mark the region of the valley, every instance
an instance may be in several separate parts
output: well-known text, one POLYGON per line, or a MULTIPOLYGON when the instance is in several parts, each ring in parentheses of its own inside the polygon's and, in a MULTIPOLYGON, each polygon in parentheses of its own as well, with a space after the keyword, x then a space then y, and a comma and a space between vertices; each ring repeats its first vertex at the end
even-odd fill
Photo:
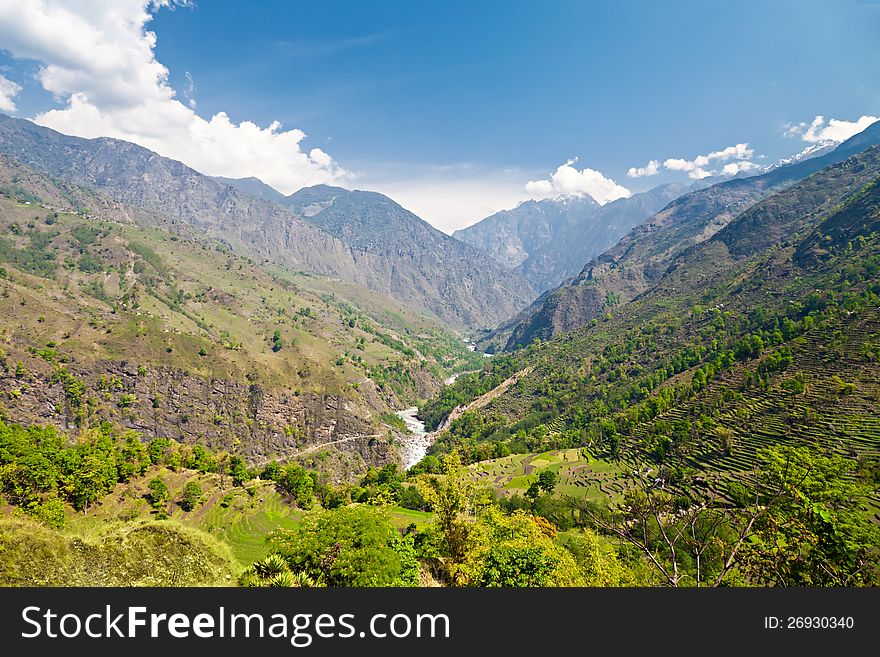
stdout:
POLYGON ((285 196, 256 179, 213 178, 123 141, 75 139, 18 119, 2 118, 0 126, 0 541, 5 557, 0 576, 3 585, 484 586, 876 586, 880 519, 880 378, 880 123, 836 146, 753 175, 663 187, 599 205, 588 198, 531 202, 488 218, 451 237, 383 195, 318 184, 285 196), (32 554, 48 555, 53 567, 42 573, 32 554))

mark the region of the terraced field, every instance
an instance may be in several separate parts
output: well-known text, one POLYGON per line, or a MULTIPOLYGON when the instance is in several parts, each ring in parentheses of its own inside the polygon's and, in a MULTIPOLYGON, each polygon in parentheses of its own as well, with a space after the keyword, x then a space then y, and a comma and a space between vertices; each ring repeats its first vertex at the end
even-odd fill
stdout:
POLYGON ((501 495, 524 494, 530 485, 535 481, 542 470, 549 470, 557 473, 560 481, 555 491, 560 494, 586 497, 593 500, 607 500, 619 498, 629 485, 625 465, 592 456, 586 448, 555 450, 536 454, 514 455, 469 465, 468 470, 473 481, 482 486, 489 487, 501 495))
POLYGON ((237 488, 224 495, 213 497, 202 507, 188 513, 178 509, 174 514, 184 524, 196 527, 213 535, 230 546, 235 557, 245 565, 261 559, 268 554, 266 539, 271 532, 277 529, 296 529, 303 512, 290 505, 271 485, 256 485, 246 489, 237 488))
MULTIPOLYGON (((724 451, 713 436, 698 436, 693 451, 685 455, 684 460, 722 491, 729 479, 742 479, 754 468, 756 452, 763 447, 775 444, 817 444, 852 459, 877 460, 880 456, 880 386, 875 351, 880 343, 880 312, 875 308, 858 315, 853 314, 834 328, 809 333, 790 342, 793 360, 787 370, 774 376, 767 388, 758 387, 742 388, 743 377, 757 368, 756 362, 735 368, 710 385, 703 395, 660 416, 658 420, 691 420, 709 412, 715 423, 732 431, 731 447, 724 451), (738 389, 742 397, 724 401, 723 393, 738 389)), ((647 426, 633 436, 640 439, 647 430, 647 426)), ((874 493, 873 503, 880 505, 880 494, 874 493)))

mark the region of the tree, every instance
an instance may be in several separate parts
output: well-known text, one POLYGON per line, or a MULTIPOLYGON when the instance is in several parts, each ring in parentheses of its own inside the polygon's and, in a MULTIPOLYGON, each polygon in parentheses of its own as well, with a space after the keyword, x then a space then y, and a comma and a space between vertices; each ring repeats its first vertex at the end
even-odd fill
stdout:
POLYGON ((359 506, 317 511, 306 514, 297 530, 278 530, 271 535, 269 545, 273 551, 283 557, 292 573, 301 573, 328 586, 374 587, 379 586, 417 586, 419 582, 418 564, 411 536, 402 537, 385 512, 368 507, 359 506))
POLYGON ((279 485, 296 499, 297 505, 304 509, 309 509, 313 504, 315 481, 311 474, 297 464, 289 464, 283 469, 281 477, 279 481, 279 485))
POLYGON ((869 500, 870 486, 855 476, 858 464, 838 455, 822 455, 813 448, 773 446, 760 451, 758 476, 753 489, 756 501, 767 510, 757 518, 736 562, 730 565, 754 584, 790 586, 876 586, 880 581, 876 557, 877 546, 880 542, 880 530, 862 510, 869 500))
POLYGON ((85 510, 102 495, 110 491, 115 483, 117 478, 116 464, 113 455, 96 449, 89 445, 80 444, 70 460, 69 466, 71 473, 68 478, 68 490, 74 506, 77 510, 85 510))
POLYGON ((705 584, 715 577, 715 585, 719 584, 724 572, 724 546, 732 546, 736 542, 730 528, 731 519, 723 509, 714 508, 711 500, 701 504, 691 504, 689 500, 678 497, 669 482, 669 474, 663 469, 655 473, 643 474, 634 476, 635 488, 627 491, 622 500, 605 508, 584 498, 565 496, 567 501, 580 517, 580 523, 613 535, 625 543, 637 549, 654 569, 664 584, 674 586, 705 584))
POLYGON ((473 485, 463 477, 461 460, 458 451, 454 450, 445 456, 443 463, 445 477, 422 476, 418 483, 423 496, 434 512, 444 545, 444 550, 451 562, 450 575, 455 576, 456 565, 462 563, 466 557, 469 536, 473 525, 475 509, 475 491, 473 485))
POLYGON ((558 483, 559 479, 558 474, 554 471, 543 469, 538 476, 538 485, 546 494, 552 494, 558 483))
POLYGON ((281 350, 283 346, 283 343, 280 330, 276 329, 273 334, 272 341, 272 351, 277 352, 281 350))
POLYGON ((541 489, 540 483, 536 481, 531 483, 526 491, 525 496, 529 499, 534 503, 540 495, 541 489))
POLYGON ((191 511, 202 502, 202 490, 200 485, 197 480, 193 479, 188 482, 184 487, 180 505, 185 511, 191 511))
POLYGON ((151 464, 158 464, 165 455, 167 450, 171 447, 171 442, 168 438, 162 437, 156 437, 150 441, 147 447, 147 451, 151 464))
POLYGON ((133 475, 142 475, 146 470, 151 460, 147 450, 136 433, 132 431, 127 431, 125 435, 124 443, 119 450, 119 456, 117 460, 117 465, 120 481, 128 481, 133 475))
POLYGON ((148 482, 149 491, 148 496, 149 501, 152 507, 158 511, 167 503, 170 498, 170 494, 166 484, 160 477, 156 477, 148 482))
POLYGON ((233 480, 234 484, 240 486, 251 478, 244 460, 239 456, 235 455, 230 458, 229 465, 229 473, 233 480))
POLYGON ((546 520, 529 515, 523 511, 516 511, 508 517, 495 507, 487 507, 478 520, 472 535, 472 544, 461 572, 467 575, 466 585, 486 587, 582 586, 584 581, 579 569, 573 558, 565 549, 554 542, 552 536, 556 530, 546 520))

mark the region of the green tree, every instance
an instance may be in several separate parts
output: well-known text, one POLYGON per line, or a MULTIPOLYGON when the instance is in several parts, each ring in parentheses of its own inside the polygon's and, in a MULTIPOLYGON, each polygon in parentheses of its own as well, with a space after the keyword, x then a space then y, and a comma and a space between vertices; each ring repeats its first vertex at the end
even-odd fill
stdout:
POLYGON ((202 490, 200 485, 197 480, 192 479, 184 486, 180 506, 186 511, 191 511, 202 503, 202 490))
POLYGON ((162 437, 156 437, 150 441, 147 447, 147 451, 151 464, 159 464, 171 446, 171 442, 168 438, 162 437))
POLYGON ((163 480, 159 477, 155 477, 149 481, 148 486, 149 491, 148 498, 152 507, 158 511, 167 503, 170 498, 170 494, 167 486, 163 480))
POLYGON ((543 469, 538 476, 538 485, 542 491, 548 494, 552 494, 558 484, 559 480, 558 474, 554 471, 543 469))
POLYGON ((435 513, 436 523, 442 538, 442 549, 450 561, 448 568, 451 578, 456 579, 458 566, 465 561, 473 526, 472 516, 475 512, 475 490, 473 484, 465 478, 459 452, 455 450, 445 456, 443 463, 444 476, 423 476, 417 481, 425 500, 435 513))
POLYGON ((151 460, 146 447, 142 443, 139 436, 134 431, 127 431, 125 435, 123 444, 119 450, 119 455, 117 461, 117 465, 120 481, 128 481, 132 476, 144 474, 151 460))
POLYGON ((240 486, 251 478, 245 462, 240 456, 235 455, 230 458, 229 465, 229 473, 235 484, 240 486))
POLYGON ((284 469, 279 483, 281 487, 295 498, 297 505, 304 509, 309 509, 313 505, 315 482, 313 476, 303 468, 296 464, 289 464, 284 469))
POLYGON ((880 543, 880 530, 863 511, 871 493, 869 485, 855 476, 858 466, 855 462, 837 455, 825 455, 810 447, 773 446, 759 451, 759 477, 753 491, 759 504, 767 510, 756 519, 734 567, 755 584, 790 586, 836 586, 877 585, 880 581, 877 558, 877 547, 880 543))
POLYGON ((300 529, 292 530, 280 530, 273 533, 269 541, 272 550, 284 558, 292 572, 305 574, 313 580, 323 582, 328 586, 374 587, 379 586, 417 586, 419 582, 418 563, 411 537, 402 537, 386 513, 369 507, 357 506, 310 512, 304 516, 300 529))

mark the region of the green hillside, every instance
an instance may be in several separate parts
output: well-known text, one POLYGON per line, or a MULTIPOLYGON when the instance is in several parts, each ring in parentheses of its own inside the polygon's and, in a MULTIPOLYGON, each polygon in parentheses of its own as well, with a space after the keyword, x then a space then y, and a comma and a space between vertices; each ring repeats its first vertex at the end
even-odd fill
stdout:
MULTIPOLYGON (((610 460, 628 471, 660 466, 689 496, 700 497, 707 488, 729 497, 731 483, 745 478, 755 466, 757 449, 772 445, 809 445, 856 460, 867 477, 876 477, 880 452, 880 379, 876 362, 880 356, 880 199, 877 181, 880 174, 880 149, 874 148, 816 174, 744 212, 710 240, 684 251, 652 290, 632 302, 615 307, 583 329, 529 347, 498 360, 487 371, 455 385, 427 406, 425 414, 442 418, 455 405, 465 404, 520 370, 525 374, 491 402, 463 413, 433 447, 436 454, 460 447, 470 461, 585 446, 593 456, 610 460)), ((515 472, 501 486, 517 488, 515 472)))
POLYGON ((84 428, 100 419, 190 443, 197 441, 240 454, 253 461, 294 454, 319 444, 345 452, 335 468, 352 473, 396 457, 388 445, 390 426, 382 426, 382 416, 433 394, 452 370, 468 368, 476 358, 459 339, 431 319, 356 285, 299 273, 233 255, 220 243, 195 235, 185 236, 93 216, 89 210, 60 213, 25 188, 46 192, 54 183, 31 172, 0 199, 0 311, 3 315, 0 390, 3 416, 15 421, 50 423, 62 428, 84 428))

